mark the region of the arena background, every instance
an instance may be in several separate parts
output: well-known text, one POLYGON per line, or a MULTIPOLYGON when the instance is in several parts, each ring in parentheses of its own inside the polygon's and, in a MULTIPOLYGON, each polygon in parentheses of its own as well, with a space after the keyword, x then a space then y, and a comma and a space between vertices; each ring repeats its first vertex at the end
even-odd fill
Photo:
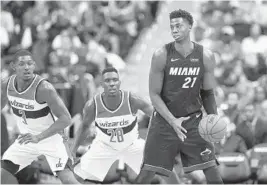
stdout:
MULTIPOLYGON (((226 155, 225 152, 231 152, 244 157, 248 164, 240 162, 236 168, 249 169, 248 174, 236 174, 232 172, 235 177, 253 175, 241 180, 251 182, 258 175, 267 174, 267 163, 260 161, 260 167, 252 162, 256 155, 254 148, 258 146, 267 147, 267 13, 267 1, 254 0, 256 1, 145 1, 123 1, 114 3, 110 1, 73 2, 57 1, 42 2, 26 1, 1 1, 1 78, 7 77, 12 74, 9 64, 15 51, 20 48, 28 49, 32 52, 37 64, 37 73, 45 77, 55 86, 69 110, 73 118, 73 125, 68 131, 71 142, 75 136, 75 132, 80 122, 82 109, 85 101, 101 90, 99 86, 100 71, 107 66, 113 66, 120 71, 123 89, 135 92, 148 99, 148 77, 151 58, 154 51, 168 42, 172 40, 169 27, 169 19, 168 15, 172 10, 181 8, 191 12, 195 20, 192 35, 193 40, 202 44, 216 53, 217 64, 215 73, 218 83, 216 91, 216 97, 219 113, 227 118, 228 122, 227 138, 216 144, 217 155, 226 155)), ((21 183, 58 183, 58 179, 52 176, 44 158, 40 157, 39 161, 35 163, 20 173, 18 177, 21 183)), ((11 110, 7 105, 1 114, 1 155, 14 140, 18 134, 11 110)), ((184 175, 180 169, 178 160, 177 170, 183 183, 206 183, 202 174, 184 175)), ((140 114, 140 136, 145 138, 148 122, 148 118, 140 114)), ((87 149, 90 137, 79 150, 80 155, 87 149)), ((222 170, 223 175, 228 175, 222 170)), ((234 177, 229 176, 229 180, 234 177)))

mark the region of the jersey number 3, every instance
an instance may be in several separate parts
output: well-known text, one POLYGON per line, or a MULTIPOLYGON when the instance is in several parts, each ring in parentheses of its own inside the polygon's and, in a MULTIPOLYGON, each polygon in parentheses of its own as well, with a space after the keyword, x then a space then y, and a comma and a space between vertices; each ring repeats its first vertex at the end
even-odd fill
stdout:
POLYGON ((186 80, 185 81, 182 87, 183 88, 190 88, 194 87, 197 77, 191 78, 193 77, 188 77, 184 79, 186 80))
POLYGON ((19 114, 21 114, 23 119, 23 121, 21 121, 25 124, 27 124, 26 115, 24 110, 19 110, 19 114))
POLYGON ((115 129, 111 129, 107 130, 107 133, 110 134, 110 142, 123 142, 124 140, 124 136, 123 136, 124 134, 122 128, 119 128, 115 129))

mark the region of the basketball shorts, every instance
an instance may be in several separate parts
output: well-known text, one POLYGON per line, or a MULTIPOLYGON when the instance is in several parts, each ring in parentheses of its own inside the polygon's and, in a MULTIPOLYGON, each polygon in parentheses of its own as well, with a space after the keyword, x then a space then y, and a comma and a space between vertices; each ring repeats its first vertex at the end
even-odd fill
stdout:
POLYGON ((69 149, 67 144, 63 139, 61 135, 57 134, 53 136, 45 139, 37 143, 19 144, 17 139, 14 142, 7 150, 4 154, 2 160, 7 160, 11 161, 15 164, 19 165, 19 171, 29 165, 30 165, 35 159, 36 161, 38 156, 43 155, 45 156, 50 167, 55 176, 55 171, 60 171, 64 169, 68 161, 69 157, 69 149))
POLYGON ((145 141, 142 139, 137 139, 133 144, 126 148, 122 150, 116 150, 112 148, 108 145, 98 140, 94 140, 90 148, 81 158, 80 162, 74 168, 74 172, 83 179, 86 180, 104 181, 105 178, 110 168, 115 161, 121 159, 137 174, 139 174, 141 167, 143 156, 144 147, 145 141))
POLYGON ((184 142, 181 141, 174 130, 165 120, 165 119, 156 112, 155 111, 152 117, 151 116, 150 123, 148 133, 145 145, 144 158, 142 169, 145 170, 154 171, 159 174, 169 176, 173 169, 175 162, 175 158, 178 153, 180 153, 181 158, 185 174, 196 170, 202 170, 209 167, 216 165, 215 159, 214 148, 213 144, 205 141, 199 134, 198 129, 199 122, 202 118, 202 113, 200 112, 192 114, 189 119, 183 122, 182 125, 187 131, 186 135, 187 137, 184 142))

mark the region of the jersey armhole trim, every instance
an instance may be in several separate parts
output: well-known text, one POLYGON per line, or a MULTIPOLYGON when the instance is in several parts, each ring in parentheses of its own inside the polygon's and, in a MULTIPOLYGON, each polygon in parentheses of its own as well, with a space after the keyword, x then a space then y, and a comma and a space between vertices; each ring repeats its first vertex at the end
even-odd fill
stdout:
POLYGON ((130 91, 128 91, 128 108, 131 115, 133 115, 130 101, 130 91))
POLYGON ((34 102, 35 100, 38 104, 43 105, 47 102, 39 103, 36 98, 37 90, 41 82, 45 80, 43 77, 42 80, 41 78, 37 84, 36 83, 36 88, 34 92, 34 102))
POLYGON ((8 80, 6 88, 6 96, 8 96, 8 91, 11 80, 14 75, 12 75, 12 76, 8 78, 8 80))
POLYGON ((94 99, 95 109, 95 120, 97 117, 97 95, 95 95, 93 99, 94 99))

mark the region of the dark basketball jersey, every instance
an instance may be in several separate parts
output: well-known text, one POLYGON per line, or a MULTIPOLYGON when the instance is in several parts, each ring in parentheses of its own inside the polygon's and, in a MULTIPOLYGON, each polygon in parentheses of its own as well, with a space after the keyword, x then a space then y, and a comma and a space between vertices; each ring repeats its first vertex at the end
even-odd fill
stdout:
POLYGON ((200 110, 202 106, 202 101, 200 97, 200 90, 202 85, 204 73, 203 54, 203 48, 201 45, 194 43, 194 48, 191 54, 186 57, 183 56, 175 49, 174 42, 166 44, 167 55, 167 59, 165 68, 164 73, 164 78, 161 96, 166 105, 172 114, 176 117, 180 117, 189 115, 200 110))

